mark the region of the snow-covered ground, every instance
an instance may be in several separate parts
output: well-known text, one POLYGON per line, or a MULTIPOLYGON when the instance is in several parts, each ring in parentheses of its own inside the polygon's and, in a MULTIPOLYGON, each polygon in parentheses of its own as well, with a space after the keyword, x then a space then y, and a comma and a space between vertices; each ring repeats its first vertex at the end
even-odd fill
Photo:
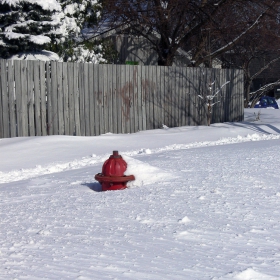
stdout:
POLYGON ((280 279, 280 110, 262 109, 259 122, 255 120, 260 109, 245 109, 245 122, 216 124, 210 126, 169 128, 124 135, 109 134, 93 137, 56 136, 0 139, 0 206, 1 212, 0 245, 0 279, 172 279, 280 279), (114 150, 118 150, 128 164, 127 174, 134 174, 137 179, 129 184, 129 188, 121 191, 100 192, 100 185, 94 180, 94 174, 101 172, 102 164, 114 150))

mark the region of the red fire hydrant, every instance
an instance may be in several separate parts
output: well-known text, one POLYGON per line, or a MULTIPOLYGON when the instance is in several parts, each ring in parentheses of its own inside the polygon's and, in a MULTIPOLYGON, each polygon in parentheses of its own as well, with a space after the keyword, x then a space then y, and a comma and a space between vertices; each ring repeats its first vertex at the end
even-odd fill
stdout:
POLYGON ((135 179, 134 175, 127 175, 129 176, 124 175, 124 171, 125 172, 127 168, 127 164, 123 159, 118 153, 118 151, 113 151, 113 155, 112 155, 107 159, 103 165, 102 169, 102 173, 99 173, 95 175, 95 179, 102 185, 102 191, 113 190, 119 190, 127 188, 126 185, 128 181, 130 181, 135 180, 135 179))

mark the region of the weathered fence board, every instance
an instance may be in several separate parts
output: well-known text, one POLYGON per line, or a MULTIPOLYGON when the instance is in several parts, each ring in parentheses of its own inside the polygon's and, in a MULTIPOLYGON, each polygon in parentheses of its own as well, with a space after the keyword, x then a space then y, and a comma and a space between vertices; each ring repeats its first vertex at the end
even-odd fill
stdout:
MULTIPOLYGON (((15 89, 14 69, 12 64, 12 60, 9 60, 7 64, 8 66, 8 72, 7 70, 8 76, 8 91, 7 89, 8 94, 9 112, 9 121, 6 125, 5 122, 3 125, 9 126, 9 135, 5 136, 8 137, 16 137, 17 135, 16 115, 15 97, 15 93, 14 89, 15 89)), ((3 63, 3 67, 5 68, 5 66, 3 63)))
POLYGON ((41 103, 40 96, 40 66, 39 61, 34 61, 34 81, 33 79, 34 85, 34 92, 31 93, 34 95, 34 116, 35 126, 36 130, 34 130, 34 136, 36 131, 36 136, 41 136, 42 127, 41 126, 41 115, 40 110, 41 112, 40 103, 41 103), (36 92, 38 92, 38 94, 33 94, 36 92))
POLYGON ((75 132, 72 134, 79 136, 77 135, 81 135, 81 127, 79 111, 79 95, 80 93, 78 85, 78 76, 84 74, 79 72, 78 64, 73 64, 74 68, 73 75, 74 87, 73 85, 74 90, 73 94, 74 106, 74 112, 75 128, 75 132))
POLYGON ((27 101, 28 121, 28 135, 33 136, 35 136, 35 131, 34 112, 34 104, 33 91, 34 71, 34 63, 31 62, 33 61, 27 61, 27 69, 26 67, 27 75, 27 101))
POLYGON ((94 128, 95 132, 94 135, 100 135, 99 122, 99 107, 98 92, 99 88, 98 73, 98 68, 94 67, 93 76, 93 95, 94 105, 93 109, 94 113, 94 119, 93 124, 94 122, 94 128))
POLYGON ((62 71, 62 65, 63 64, 59 63, 57 65, 57 111, 58 129, 58 134, 65 134, 64 128, 64 124, 63 109, 64 111, 63 102, 63 94, 62 86, 63 88, 62 71))
POLYGON ((51 102, 52 104, 51 95, 51 80, 50 73, 51 73, 50 69, 50 65, 48 64, 46 64, 46 71, 45 73, 46 77, 45 76, 46 83, 46 96, 47 102, 46 106, 47 114, 46 113, 47 121, 47 133, 48 135, 52 135, 52 114, 53 114, 52 109, 51 102))
POLYGON ((84 64, 84 116, 83 116, 85 120, 85 127, 84 136, 90 136, 90 131, 89 114, 89 77, 89 64, 84 64))
MULTIPOLYGON (((69 115, 67 116, 65 115, 65 119, 67 119, 67 129, 69 129, 69 135, 74 135, 75 131, 74 129, 75 125, 74 118, 74 81, 73 79, 74 65, 73 63, 69 63, 67 66, 67 73, 65 70, 65 75, 67 76, 68 84, 67 92, 68 96, 68 100, 66 95, 65 98, 65 103, 64 101, 65 106, 66 106, 68 102, 68 111, 69 115)), ((67 112, 64 113, 66 114, 67 112)))
POLYGON ((53 62, 51 62, 51 93, 50 91, 51 97, 52 116, 51 128, 52 126, 52 134, 55 135, 59 134, 58 127, 58 93, 57 89, 58 87, 57 82, 58 84, 57 75, 57 63, 53 62))
POLYGON ((141 83, 140 88, 141 94, 138 95, 141 95, 141 104, 143 117, 142 118, 142 129, 145 130, 147 129, 147 115, 148 113, 146 103, 146 95, 147 95, 145 87, 145 83, 146 79, 145 74, 145 68, 143 67, 141 67, 141 83))
POLYGON ((241 70, 193 68, 122 65, 102 65, 33 61, 0 60, 0 138, 21 136, 70 135, 92 136, 110 132, 117 133, 133 133, 141 130, 161 128, 163 124, 169 127, 189 125, 207 125, 207 119, 206 115, 207 107, 197 95, 207 92, 209 82, 215 81, 216 89, 220 88, 226 81, 231 81, 222 90, 222 95, 213 109, 212 122, 239 121, 243 120, 243 74, 241 70))
POLYGON ((94 135, 95 135, 94 118, 94 96, 93 77, 93 71, 94 69, 92 64, 88 64, 88 93, 89 97, 88 102, 88 119, 89 131, 87 132, 87 136, 94 135))
POLYGON ((1 127, 1 130, 0 135, 2 135, 2 137, 9 137, 9 129, 8 110, 8 101, 7 82, 7 74, 5 65, 2 60, 1 66, 0 64, 1 70, 1 91, 0 102, 2 103, 0 109, 1 109, 0 120, 3 124, 1 127))
POLYGON ((63 63, 62 66, 62 88, 61 93, 63 97, 63 103, 62 101, 63 111, 63 116, 64 128, 64 132, 67 136, 68 135, 70 134, 69 123, 69 97, 68 84, 67 65, 68 64, 63 63))
POLYGON ((100 120, 101 131, 103 134, 108 132, 108 116, 109 115, 105 114, 105 108, 107 113, 108 111, 108 102, 107 104, 108 94, 107 81, 108 77, 107 74, 107 70, 106 65, 101 65, 103 66, 99 69, 102 70, 101 74, 102 73, 99 77, 100 81, 100 83, 102 86, 103 90, 99 90, 101 104, 100 102, 100 120))

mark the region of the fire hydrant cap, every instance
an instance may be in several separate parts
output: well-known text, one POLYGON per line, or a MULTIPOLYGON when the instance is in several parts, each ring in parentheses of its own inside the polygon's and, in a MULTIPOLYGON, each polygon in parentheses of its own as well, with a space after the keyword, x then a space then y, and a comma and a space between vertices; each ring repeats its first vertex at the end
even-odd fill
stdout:
POLYGON ((122 158, 121 155, 119 155, 118 151, 113 151, 113 154, 109 157, 112 158, 122 158))

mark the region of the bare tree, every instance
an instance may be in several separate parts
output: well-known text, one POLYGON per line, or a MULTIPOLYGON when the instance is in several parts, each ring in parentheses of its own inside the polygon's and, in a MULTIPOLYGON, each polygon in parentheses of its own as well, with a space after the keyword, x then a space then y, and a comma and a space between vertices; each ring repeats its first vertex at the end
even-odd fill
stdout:
MULTIPOLYGON (((274 86, 278 85, 278 82, 271 83, 271 81, 265 81, 269 82, 269 86, 262 87, 262 90, 258 90, 255 94, 250 93, 252 86, 252 82, 261 75, 265 71, 269 73, 280 59, 280 42, 279 25, 275 12, 279 7, 279 3, 275 3, 274 8, 267 12, 255 30, 251 30, 237 42, 233 46, 230 52, 226 52, 220 57, 223 62, 223 67, 228 68, 241 68, 244 72, 244 91, 245 107, 248 107, 252 98, 257 98, 269 90, 273 89, 274 86)), ((254 106, 254 101, 250 103, 254 106)), ((256 10, 260 9, 257 5, 256 10)), ((253 12, 251 9, 248 13, 253 12)))
POLYGON ((199 95, 198 96, 202 101, 205 106, 206 104, 207 110, 207 114, 206 112, 207 118, 207 125, 210 126, 211 122, 213 106, 214 106, 221 101, 219 99, 223 97, 222 93, 221 92, 223 87, 227 85, 231 81, 226 81, 221 87, 217 87, 216 85, 216 81, 215 80, 213 81, 209 81, 208 86, 206 91, 199 95))
POLYGON ((273 89, 274 89, 275 86, 279 86, 280 84, 280 79, 278 79, 278 80, 272 83, 269 83, 261 87, 257 90, 253 92, 250 92, 251 100, 250 104, 251 103, 249 107, 254 108, 254 107, 259 100, 259 98, 265 94, 269 91, 273 89))
POLYGON ((104 16, 111 22, 113 26, 120 23, 126 25, 134 34, 138 34, 148 39, 158 55, 158 64, 168 66, 172 65, 177 50, 181 47, 187 49, 190 55, 191 66, 199 66, 203 64, 210 67, 213 60, 231 49, 249 32, 257 28, 267 13, 272 11, 274 7, 275 1, 271 0, 103 0, 105 9, 104 16), (228 22, 234 22, 234 26, 228 22))

